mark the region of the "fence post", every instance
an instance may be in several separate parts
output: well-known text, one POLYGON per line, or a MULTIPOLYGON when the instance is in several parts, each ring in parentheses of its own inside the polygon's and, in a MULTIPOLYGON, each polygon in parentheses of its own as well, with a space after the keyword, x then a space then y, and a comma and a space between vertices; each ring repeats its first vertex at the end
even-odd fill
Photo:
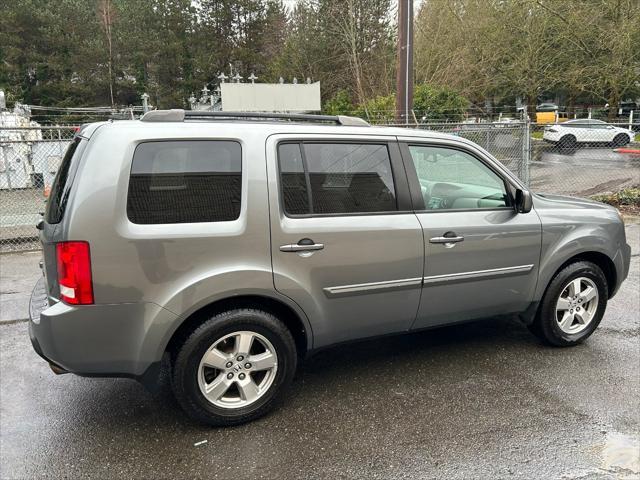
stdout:
POLYGON ((632 130, 633 126, 633 122, 634 110, 630 110, 629 119, 629 130, 632 130))
POLYGON ((522 153, 522 161, 520 175, 519 173, 520 178, 526 186, 529 186, 530 180, 529 170, 531 162, 531 146, 530 123, 528 117, 524 120, 523 130, 522 153))
POLYGON ((146 92, 141 95, 141 97, 143 105, 143 114, 148 112, 149 109, 148 104, 149 95, 146 92))

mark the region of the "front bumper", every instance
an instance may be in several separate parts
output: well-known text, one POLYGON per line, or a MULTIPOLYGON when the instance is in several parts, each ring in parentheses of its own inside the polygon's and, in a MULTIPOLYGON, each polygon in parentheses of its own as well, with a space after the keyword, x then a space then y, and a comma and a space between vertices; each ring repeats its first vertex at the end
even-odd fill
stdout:
POLYGON ((29 332, 34 351, 47 361, 60 369, 84 376, 105 376, 141 378, 153 366, 159 363, 162 357, 167 330, 176 321, 176 315, 159 306, 151 303, 108 304, 85 306, 72 306, 58 301, 50 304, 42 287, 41 280, 35 287, 31 298, 29 332))
POLYGON ((613 290, 610 295, 610 299, 617 293, 620 287, 623 282, 627 277, 630 269, 631 249, 630 245, 624 243, 621 249, 619 250, 614 259, 614 264, 616 269, 617 275, 617 281, 615 286, 613 290))

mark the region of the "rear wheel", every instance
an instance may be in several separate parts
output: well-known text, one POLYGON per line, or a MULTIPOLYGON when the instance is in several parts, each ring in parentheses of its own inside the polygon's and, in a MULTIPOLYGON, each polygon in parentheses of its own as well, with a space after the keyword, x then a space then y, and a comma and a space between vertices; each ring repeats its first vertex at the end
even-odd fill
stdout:
POLYGON ((615 136, 611 144, 615 147, 620 147, 624 146, 628 144, 630 140, 628 136, 622 133, 615 136))
POLYGON ((200 422, 215 426, 235 425, 256 419, 272 409, 277 399, 291 382, 295 371, 297 358, 294 340, 286 326, 270 313, 252 309, 237 309, 215 315, 197 328, 186 340, 178 353, 174 363, 172 383, 175 396, 182 407, 191 417, 200 422))
POLYGON ((560 149, 565 150, 573 150, 577 148, 577 140, 575 136, 571 135, 565 135, 559 140, 557 144, 560 149))
POLYGON ((608 291, 606 278, 598 266, 590 262, 579 261, 569 265, 559 272, 551 281, 544 296, 534 321, 530 328, 533 333, 544 341, 555 346, 572 346, 580 343, 590 336, 599 324, 605 311, 608 297, 608 291))

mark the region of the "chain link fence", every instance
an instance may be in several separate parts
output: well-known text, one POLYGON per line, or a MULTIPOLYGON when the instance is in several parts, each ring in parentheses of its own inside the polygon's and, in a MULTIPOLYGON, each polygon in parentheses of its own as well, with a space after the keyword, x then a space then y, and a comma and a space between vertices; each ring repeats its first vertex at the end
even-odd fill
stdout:
POLYGON ((528 162, 530 145, 528 131, 529 125, 523 122, 497 122, 495 123, 437 123, 421 124, 413 128, 435 131, 465 138, 477 144, 489 152, 527 184, 529 180, 528 162))
POLYGON ((612 124, 597 120, 581 119, 559 124, 539 124, 522 121, 483 123, 438 123, 420 124, 410 127, 441 132, 463 137, 478 144, 494 156, 536 192, 587 197, 599 194, 619 191, 624 188, 640 186, 640 124, 619 123, 612 124))
POLYGON ((50 187, 66 150, 75 132, 75 127, 1 127, 0 132, 0 252, 23 250, 31 250, 39 248, 36 225, 45 209, 45 193, 50 187))
MULTIPOLYGON (((542 125, 519 121, 484 123, 445 123, 421 124, 411 127, 446 133, 471 140, 487 150, 535 191, 540 192, 587 197, 598 194, 618 191, 626 187, 640 186, 640 148, 639 125, 613 124, 589 120, 576 123, 542 125)), ((61 160, 75 132, 74 127, 0 128, 0 252, 39 249, 36 226, 45 207, 45 191, 50 187, 61 160)))
POLYGON ((640 125, 620 124, 610 124, 599 120, 581 119, 558 124, 531 124, 531 151, 529 166, 530 185, 533 191, 587 197, 599 194, 618 191, 624 188, 640 186, 640 125))

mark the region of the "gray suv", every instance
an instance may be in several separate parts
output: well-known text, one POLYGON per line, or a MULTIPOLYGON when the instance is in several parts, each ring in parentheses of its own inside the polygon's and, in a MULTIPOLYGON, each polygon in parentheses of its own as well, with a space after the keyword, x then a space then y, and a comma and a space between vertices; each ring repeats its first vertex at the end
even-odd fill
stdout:
POLYGON ((587 200, 531 193, 515 176, 476 144, 458 137, 421 130, 373 127, 354 117, 213 113, 174 111, 151 111, 140 120, 87 124, 77 134, 61 164, 39 229, 44 253, 44 276, 35 287, 31 305, 30 337, 34 347, 56 373, 135 378, 152 387, 168 372, 176 399, 191 417, 211 425, 230 425, 252 420, 269 411, 293 378, 298 361, 319 348, 364 338, 420 330, 499 315, 518 316, 541 340, 556 346, 572 346, 586 339, 597 328, 608 302, 628 274, 630 255, 620 214, 612 207, 587 200))

